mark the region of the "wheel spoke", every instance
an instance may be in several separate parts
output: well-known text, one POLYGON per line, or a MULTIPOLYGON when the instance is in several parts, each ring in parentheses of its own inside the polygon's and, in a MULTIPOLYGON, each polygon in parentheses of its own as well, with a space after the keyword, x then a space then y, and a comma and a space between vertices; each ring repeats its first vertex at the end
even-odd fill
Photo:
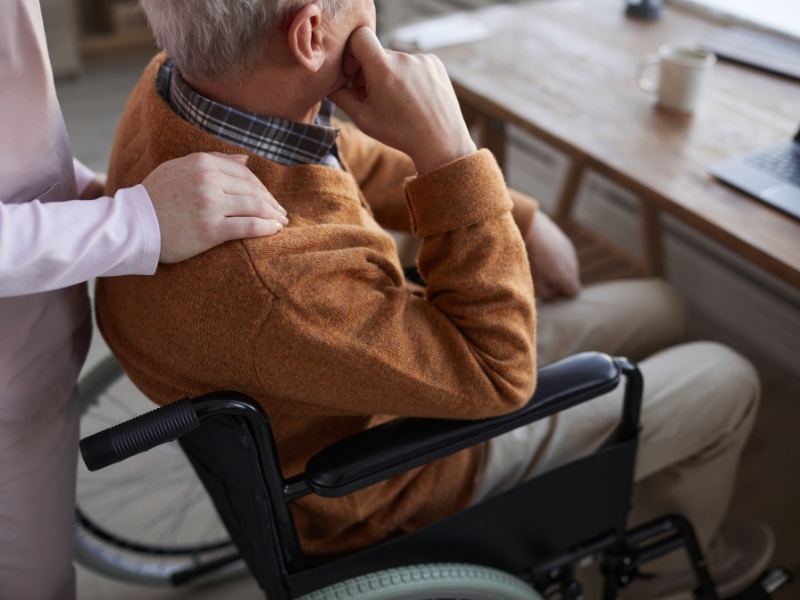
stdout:
POLYGON ((151 487, 155 484, 176 479, 184 478, 188 480, 193 480, 192 474, 185 471, 185 465, 178 465, 165 472, 157 474, 149 474, 120 478, 109 478, 97 477, 90 480, 83 479, 78 481, 78 486, 82 489, 89 488, 88 496, 99 488, 118 489, 133 486, 146 486, 151 487))
MULTIPOLYGON (((170 510, 165 510, 156 515, 144 524, 139 527, 139 535, 143 534, 150 531, 168 519, 176 510, 174 507, 170 510)), ((188 482, 187 487, 191 486, 193 482, 188 482)))
POLYGON ((165 529, 157 538, 157 542, 162 542, 174 531, 176 524, 180 524, 181 516, 187 507, 191 506, 192 499, 197 495, 198 484, 195 481, 193 484, 189 484, 185 489, 181 500, 177 502, 171 507, 172 523, 167 525, 165 529))
POLYGON ((169 536, 177 542, 181 530, 187 516, 191 511, 203 498, 204 495, 202 487, 196 486, 195 491, 191 498, 184 502, 182 506, 180 506, 173 522, 172 526, 166 535, 169 536))
POLYGON ((103 502, 98 506, 93 507, 91 511, 92 519, 100 522, 103 520, 108 521, 111 517, 115 516, 130 506, 132 498, 141 498, 143 494, 138 490, 134 489, 121 498, 117 498, 103 502))
MULTIPOLYGON (((130 498, 134 495, 140 497, 150 495, 154 493, 146 491, 154 487, 159 491, 161 491, 181 485, 193 481, 189 476, 179 474, 169 477, 165 477, 158 480, 161 485, 155 486, 151 484, 146 486, 136 485, 111 485, 101 488, 79 493, 78 501, 83 507, 93 511, 102 510, 109 501, 113 503, 113 499, 100 504, 99 509, 97 504, 92 505, 90 501, 94 500, 98 502, 103 498, 106 498, 112 494, 121 492, 133 488, 133 492, 124 498, 130 498)), ((153 484, 157 481, 153 479, 153 484)))
POLYGON ((217 529, 219 524, 219 520, 217 516, 215 511, 212 510, 210 516, 207 521, 207 523, 201 534, 198 538, 198 541, 200 544, 204 544, 211 540, 215 529, 217 529))
MULTIPOLYGON (((82 467, 78 481, 77 503, 85 519, 80 521, 88 543, 102 546, 103 551, 98 553, 112 570, 122 568, 134 575, 146 565, 160 569, 169 564, 191 560, 199 564, 216 555, 221 547, 230 547, 228 535, 196 474, 177 443, 160 447, 133 460, 112 468, 102 475, 90 475, 82 467), (125 557, 125 561, 115 560, 114 555, 125 557)), ((81 386, 97 396, 93 403, 84 403, 87 408, 81 418, 82 436, 87 435, 135 417, 144 412, 149 401, 133 387, 126 377, 111 368, 107 359, 102 367, 87 375, 81 386)))

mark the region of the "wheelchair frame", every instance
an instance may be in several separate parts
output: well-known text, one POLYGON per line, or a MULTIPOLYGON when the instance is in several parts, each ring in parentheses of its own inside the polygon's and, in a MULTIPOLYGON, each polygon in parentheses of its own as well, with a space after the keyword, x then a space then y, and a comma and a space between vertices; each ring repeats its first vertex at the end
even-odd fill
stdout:
MULTIPOLYGON (((638 436, 643 384, 639 369, 629 360, 588 352, 539 369, 537 390, 529 404, 515 413, 481 421, 401 418, 335 443, 310 459, 303 474, 285 480, 279 466, 277 449, 267 415, 252 398, 233 392, 219 392, 171 404, 81 441, 81 452, 90 470, 96 470, 178 438, 215 504, 240 553, 270 600, 292 600, 343 580, 394 567, 437 562, 457 562, 492 567, 522 578, 544 593, 556 589, 564 600, 578 600, 582 590, 574 575, 574 565, 586 557, 603 553, 604 600, 611 600, 638 575, 639 566, 684 546, 699 584, 694 594, 698 600, 714 600, 718 597, 690 522, 678 515, 668 516, 626 532, 638 436), (330 498, 341 497, 605 394, 618 386, 624 375, 626 382, 621 422, 612 440, 597 452, 542 474, 510 490, 417 531, 347 555, 332 557, 308 557, 302 553, 289 504, 311 493, 330 498)), ((775 571, 738 596, 744 598, 764 598, 784 580, 775 571)), ((215 564, 173 575, 174 584, 183 583, 240 558, 235 554, 215 564)))

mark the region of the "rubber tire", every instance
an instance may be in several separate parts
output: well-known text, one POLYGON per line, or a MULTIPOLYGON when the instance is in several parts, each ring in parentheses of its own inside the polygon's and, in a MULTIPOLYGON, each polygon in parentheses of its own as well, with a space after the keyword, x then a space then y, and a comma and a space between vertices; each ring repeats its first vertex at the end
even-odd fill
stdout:
POLYGON ((442 563, 403 567, 372 573, 335 584, 308 594, 297 600, 429 600, 442 599, 465 600, 542 600, 541 596, 526 582, 505 572, 478 565, 442 563))

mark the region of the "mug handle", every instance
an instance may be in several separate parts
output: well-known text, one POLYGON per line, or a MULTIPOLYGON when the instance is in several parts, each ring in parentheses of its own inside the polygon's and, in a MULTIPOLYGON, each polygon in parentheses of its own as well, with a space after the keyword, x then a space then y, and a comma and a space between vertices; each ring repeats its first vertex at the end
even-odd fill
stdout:
POLYGON ((658 84, 651 79, 645 78, 644 75, 648 68, 659 65, 661 62, 661 58, 656 54, 652 54, 643 58, 637 65, 635 75, 635 79, 638 86, 647 93, 654 94, 658 94, 658 84))

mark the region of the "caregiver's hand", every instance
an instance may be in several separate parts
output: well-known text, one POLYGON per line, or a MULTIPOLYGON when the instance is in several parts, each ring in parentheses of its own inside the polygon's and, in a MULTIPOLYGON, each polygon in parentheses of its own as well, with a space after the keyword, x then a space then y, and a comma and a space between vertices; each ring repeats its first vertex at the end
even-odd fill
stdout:
POLYGON ((247 157, 242 155, 228 155, 216 153, 197 153, 163 163, 142 182, 154 205, 161 232, 161 247, 160 262, 177 263, 197 255, 229 240, 269 236, 278 232, 288 223, 286 212, 246 166, 247 157))

